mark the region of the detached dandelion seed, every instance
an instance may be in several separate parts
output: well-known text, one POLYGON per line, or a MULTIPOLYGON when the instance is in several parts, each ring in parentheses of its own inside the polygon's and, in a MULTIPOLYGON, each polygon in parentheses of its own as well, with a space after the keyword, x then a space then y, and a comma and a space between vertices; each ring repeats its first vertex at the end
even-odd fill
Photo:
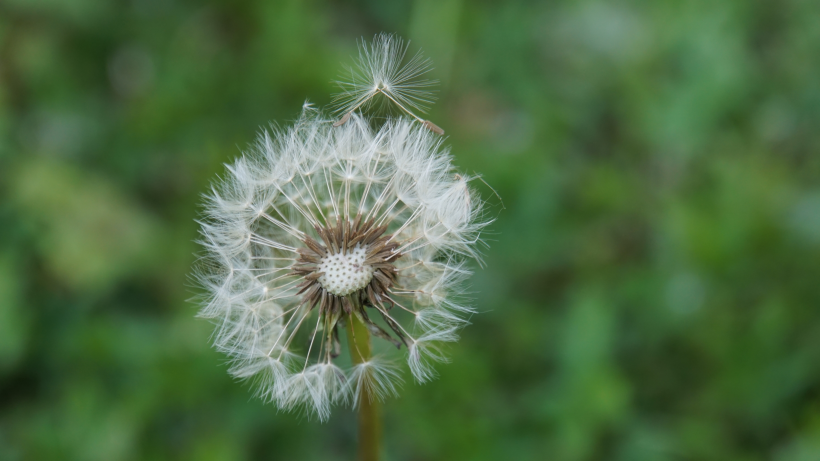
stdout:
POLYGON ((420 118, 412 110, 424 113, 436 98, 430 89, 438 82, 423 77, 432 69, 431 62, 418 53, 403 64, 408 47, 401 39, 389 34, 378 34, 371 44, 362 41, 359 50, 359 57, 355 67, 349 67, 342 80, 336 81, 343 91, 335 95, 332 105, 337 113, 344 114, 333 126, 339 126, 347 122, 354 111, 368 108, 380 94, 410 116, 422 124, 426 128, 442 136, 445 131, 430 121, 420 118))
MULTIPOLYGON (((399 368, 388 359, 370 354, 369 335, 405 352, 409 370, 417 381, 424 383, 436 375, 432 363, 445 361, 440 345, 457 340, 456 331, 467 322, 462 317, 473 310, 461 301, 460 283, 471 274, 465 262, 478 257, 476 248, 486 224, 480 199, 469 184, 472 178, 455 173, 441 139, 418 118, 394 117, 376 129, 357 110, 369 96, 354 89, 347 96, 357 98, 344 104, 342 124, 306 103, 298 120, 291 127, 262 132, 252 148, 227 168, 227 174, 207 195, 201 242, 207 252, 196 274, 207 295, 200 314, 216 323, 214 346, 231 358, 231 375, 256 381, 259 396, 285 410, 303 409, 326 421, 334 404, 355 404, 396 394, 402 381, 399 368), (342 351, 342 336, 347 336, 350 361, 342 351), (346 369, 338 364, 353 363, 346 369)), ((406 48, 390 36, 379 36, 363 55, 372 76, 384 76, 382 93, 417 110, 426 92, 405 82, 423 69, 421 57, 413 57, 409 68, 398 67, 406 48)))

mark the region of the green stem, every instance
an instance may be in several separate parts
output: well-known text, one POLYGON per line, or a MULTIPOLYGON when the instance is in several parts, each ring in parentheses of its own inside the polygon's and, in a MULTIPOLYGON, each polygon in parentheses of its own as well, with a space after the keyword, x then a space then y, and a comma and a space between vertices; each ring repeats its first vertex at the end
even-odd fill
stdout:
MULTIPOLYGON (((381 433, 381 425, 379 409, 379 402, 375 397, 370 395, 367 389, 363 389, 359 401, 358 415, 359 437, 359 460, 364 461, 378 461, 379 457, 381 433)), ((369 361, 372 353, 369 332, 365 324, 354 315, 349 315, 347 325, 348 342, 353 363, 357 364, 369 361)), ((362 307, 354 305, 354 310, 362 307)))

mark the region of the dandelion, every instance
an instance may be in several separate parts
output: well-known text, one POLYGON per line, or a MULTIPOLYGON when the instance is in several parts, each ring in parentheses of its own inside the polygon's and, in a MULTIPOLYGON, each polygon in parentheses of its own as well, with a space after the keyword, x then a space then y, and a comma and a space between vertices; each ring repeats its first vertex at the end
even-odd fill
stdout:
MULTIPOLYGON (((392 118, 377 129, 360 113, 353 111, 342 125, 306 103, 300 117, 290 127, 263 132, 249 151, 227 167, 227 175, 207 194, 201 242, 207 251, 196 275, 208 295, 200 314, 215 321, 214 346, 230 358, 230 373, 237 377, 256 380, 258 396, 286 410, 302 408, 326 421, 334 404, 363 405, 396 393, 402 382, 400 370, 389 358, 371 353, 370 336, 379 338, 390 348, 404 349, 409 370, 419 383, 435 377, 434 363, 446 361, 440 345, 454 341, 472 308, 463 301, 461 282, 471 274, 465 263, 478 257, 476 249, 487 220, 483 218, 482 203, 470 185, 471 177, 455 173, 441 138, 414 118, 392 118), (347 343, 348 354, 343 354, 342 341, 347 343)), ((395 68, 396 48, 377 40, 367 62, 382 63, 375 75, 405 75, 413 72, 395 68)), ((404 95, 416 94, 405 88, 404 95)))

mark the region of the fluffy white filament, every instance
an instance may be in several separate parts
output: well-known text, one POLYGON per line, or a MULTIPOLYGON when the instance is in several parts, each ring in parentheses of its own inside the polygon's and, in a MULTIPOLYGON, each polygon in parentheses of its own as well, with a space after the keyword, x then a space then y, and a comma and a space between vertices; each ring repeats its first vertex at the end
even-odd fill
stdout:
MULTIPOLYGON (((375 399, 395 394, 402 381, 397 370, 378 357, 353 367, 346 351, 344 334, 327 327, 345 318, 326 319, 297 292, 304 276, 291 272, 306 237, 321 240, 315 228, 361 216, 387 228, 402 255, 394 263, 399 275, 377 305, 366 307, 367 317, 381 325, 392 325, 404 334, 408 367, 416 380, 423 383, 436 375, 430 363, 447 361, 439 346, 457 340, 456 330, 467 322, 462 318, 473 310, 463 302, 459 285, 470 273, 464 261, 478 257, 476 248, 481 230, 489 223, 482 214, 482 202, 468 185, 471 178, 455 173, 440 137, 410 118, 392 119, 376 130, 355 111, 341 127, 306 104, 301 116, 291 127, 262 132, 254 146, 227 168, 226 176, 207 195, 200 242, 207 249, 196 276, 207 294, 200 315, 215 322, 214 346, 230 358, 230 373, 239 378, 255 380, 259 396, 286 410, 305 408, 325 421, 333 404, 357 403, 365 393, 375 399)), ((416 77, 424 67, 417 56, 405 71, 397 67, 405 48, 389 36, 379 36, 369 50, 366 46, 361 57, 372 77, 384 81, 395 98, 414 107, 424 91, 401 87, 407 78, 416 77)), ((353 105, 365 95, 367 89, 354 87, 349 96, 353 105)), ((354 285, 337 287, 340 296, 361 288, 358 280, 354 285)))
POLYGON ((302 304, 296 288, 301 279, 289 272, 305 235, 317 238, 314 226, 362 215, 387 225, 404 255, 395 262, 400 275, 384 303, 369 309, 371 318, 385 317, 396 322, 409 338, 408 367, 420 383, 434 377, 430 362, 444 360, 437 345, 456 340, 455 330, 464 323, 460 315, 472 310, 459 302, 459 283, 470 273, 464 266, 464 257, 476 257, 475 244, 486 222, 480 219, 481 204, 467 184, 468 179, 453 172, 448 154, 441 147, 440 138, 407 118, 391 120, 376 132, 358 115, 336 129, 317 112, 307 108, 297 122, 287 130, 263 133, 254 148, 229 167, 227 176, 207 197, 207 215, 202 228, 202 242, 209 254, 199 278, 210 296, 200 315, 216 320, 215 346, 232 358, 231 373, 240 378, 257 378, 260 396, 285 409, 306 407, 325 420, 331 403, 356 402, 364 389, 379 397, 395 393, 398 375, 377 359, 345 371, 335 365, 323 339, 328 333, 319 322, 318 310, 302 304))
POLYGON ((359 56, 356 67, 349 67, 337 83, 343 91, 334 97, 333 106, 340 113, 347 113, 357 109, 364 109, 375 101, 375 97, 380 93, 406 111, 415 110, 425 112, 436 98, 430 88, 436 84, 434 80, 423 79, 424 75, 431 70, 430 62, 419 53, 403 63, 408 47, 400 38, 387 34, 378 34, 371 43, 362 42, 359 49, 359 56))

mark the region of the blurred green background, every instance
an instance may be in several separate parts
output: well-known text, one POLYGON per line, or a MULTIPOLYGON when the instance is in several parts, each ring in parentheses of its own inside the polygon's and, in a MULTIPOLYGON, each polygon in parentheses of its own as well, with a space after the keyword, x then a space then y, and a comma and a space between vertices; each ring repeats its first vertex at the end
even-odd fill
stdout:
POLYGON ((433 60, 441 96, 429 118, 445 129, 459 169, 481 173, 504 200, 481 188, 498 219, 487 236, 486 266, 470 280, 479 313, 450 351, 453 363, 439 367, 440 379, 420 387, 408 378, 400 397, 385 404, 385 450, 388 460, 737 460, 820 461, 820 2, 810 0, 466 2, 458 0, 378 1, 3 0, 0 11, 0 460, 346 460, 355 454, 355 413, 339 408, 325 425, 253 400, 251 387, 228 377, 224 358, 209 347, 210 324, 196 316, 188 274, 195 257, 200 193, 270 120, 285 123, 296 118, 305 99, 326 106, 335 90, 332 81, 356 52, 356 39, 396 31, 433 60))

